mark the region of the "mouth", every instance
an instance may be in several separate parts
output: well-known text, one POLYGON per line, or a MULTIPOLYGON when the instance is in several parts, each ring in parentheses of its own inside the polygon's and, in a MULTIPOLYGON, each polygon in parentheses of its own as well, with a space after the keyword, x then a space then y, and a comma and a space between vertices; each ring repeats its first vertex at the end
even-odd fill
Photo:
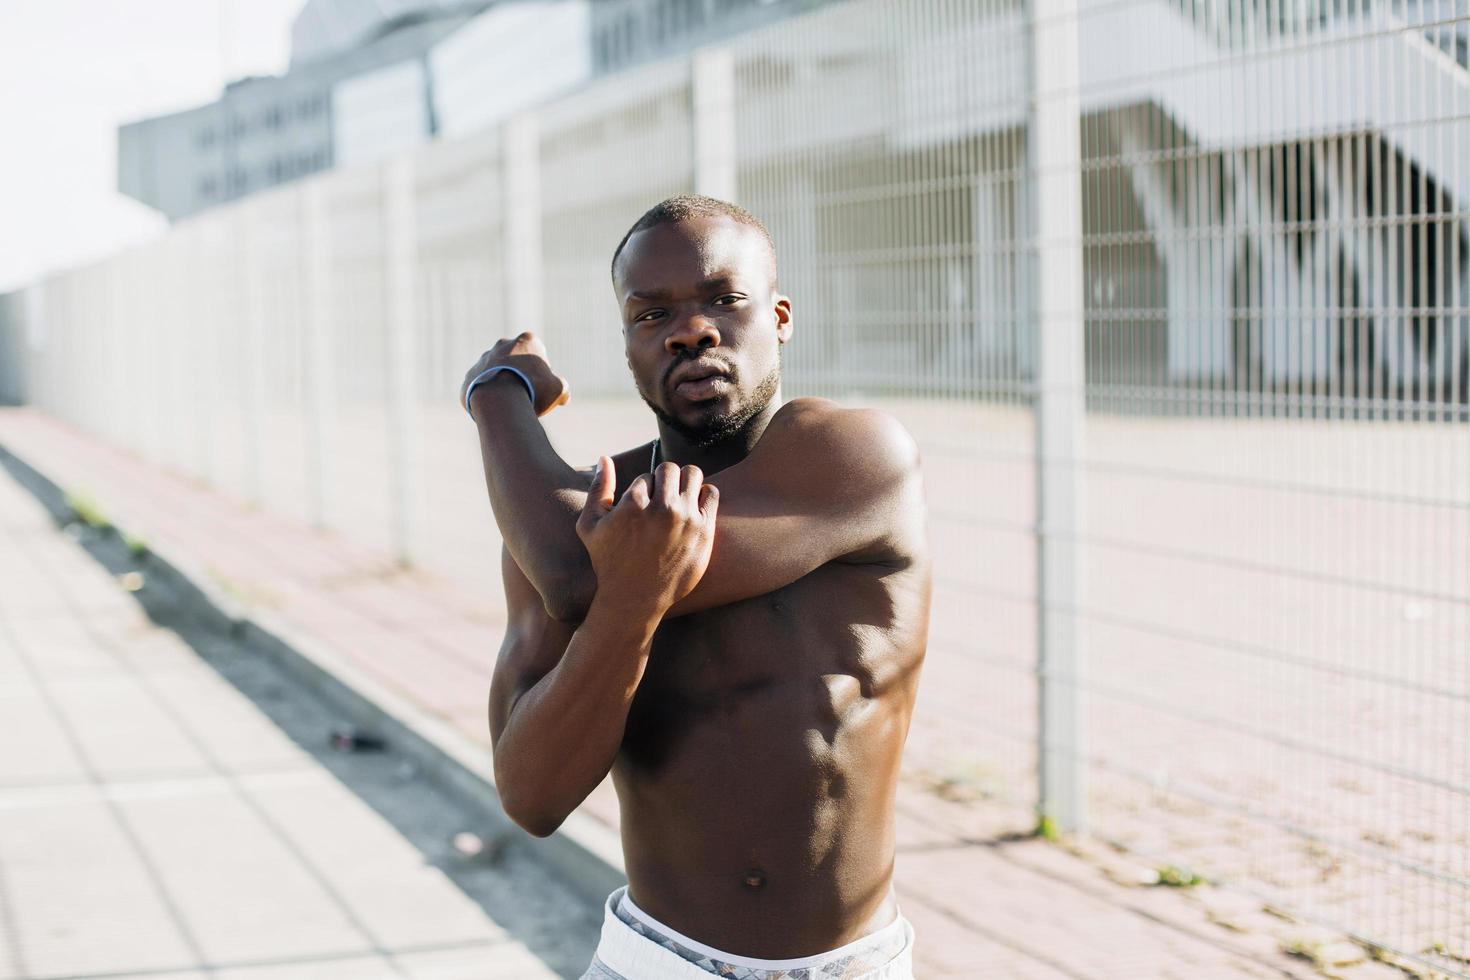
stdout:
POLYGON ((670 379, 670 388, 675 395, 690 401, 704 401, 720 396, 731 386, 727 369, 717 364, 707 363, 690 363, 675 370, 670 379))

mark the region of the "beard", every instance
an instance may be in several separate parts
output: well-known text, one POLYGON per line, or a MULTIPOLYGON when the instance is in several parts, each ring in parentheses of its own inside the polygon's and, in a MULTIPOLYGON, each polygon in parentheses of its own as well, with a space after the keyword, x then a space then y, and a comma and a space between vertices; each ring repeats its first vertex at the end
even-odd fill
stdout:
POLYGON ((742 402, 729 411, 705 417, 695 424, 687 423, 677 418, 653 402, 639 385, 639 395, 657 418, 686 440, 692 448, 702 450, 714 446, 742 433, 756 417, 763 413, 775 396, 780 384, 781 375, 779 358, 770 371, 742 402))

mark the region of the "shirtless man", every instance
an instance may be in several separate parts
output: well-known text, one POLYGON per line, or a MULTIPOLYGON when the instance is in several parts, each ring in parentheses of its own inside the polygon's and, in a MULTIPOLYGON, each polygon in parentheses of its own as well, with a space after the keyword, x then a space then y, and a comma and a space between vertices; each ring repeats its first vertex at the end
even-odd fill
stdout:
POLYGON ((628 885, 611 896, 590 978, 741 977, 843 964, 810 976, 910 977, 912 934, 892 895, 895 787, 926 643, 930 580, 918 462, 914 441, 890 416, 808 397, 780 403, 780 347, 792 337, 791 302, 778 292, 774 248, 760 221, 733 205, 698 196, 659 203, 634 225, 614 256, 612 271, 633 382, 659 422, 657 439, 578 471, 557 456, 537 419, 568 397, 532 333, 499 342, 467 373, 461 397, 478 427, 488 491, 507 548, 502 559, 509 623, 493 677, 489 709, 496 783, 506 814, 533 835, 550 835, 611 770, 618 796, 628 885))

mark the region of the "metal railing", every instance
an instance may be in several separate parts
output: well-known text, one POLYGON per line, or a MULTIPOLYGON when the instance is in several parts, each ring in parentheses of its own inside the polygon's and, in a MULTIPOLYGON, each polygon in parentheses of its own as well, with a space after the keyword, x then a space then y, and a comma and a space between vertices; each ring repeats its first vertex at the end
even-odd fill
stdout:
MULTIPOLYGON (((738 199, 770 224, 798 328, 785 362, 786 394, 818 393, 885 406, 911 428, 924 450, 937 576, 931 649, 909 749, 908 778, 976 796, 1037 804, 1054 819, 1256 894, 1451 975, 1465 976, 1470 943, 1470 189, 1470 75, 1407 14, 1269 18, 1270 31, 1226 36, 1172 0, 1092 0, 1022 8, 1006 0, 850 0, 695 54, 620 74, 469 140, 435 145, 381 168, 330 174, 186 221, 157 242, 40 284, 6 307, 22 313, 30 400, 151 460, 495 590, 498 548, 467 423, 453 402, 462 371, 494 337, 537 328, 576 397, 547 421, 555 439, 578 462, 647 437, 652 423, 632 394, 606 268, 614 245, 646 206, 693 190, 738 199)), ((1465 36, 1464 6, 1433 8, 1443 37, 1465 36)))

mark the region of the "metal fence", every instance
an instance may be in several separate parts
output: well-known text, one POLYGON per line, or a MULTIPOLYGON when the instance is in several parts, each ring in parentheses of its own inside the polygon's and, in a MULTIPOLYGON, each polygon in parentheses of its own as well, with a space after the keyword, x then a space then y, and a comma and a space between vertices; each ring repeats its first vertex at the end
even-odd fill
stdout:
POLYGON ((472 434, 453 400, 462 371, 493 338, 534 327, 573 386, 574 406, 547 419, 556 440, 578 462, 647 437, 650 422, 631 394, 606 264, 625 228, 653 201, 689 190, 737 199, 769 222, 797 319, 785 389, 883 405, 910 426, 924 450, 937 576, 931 644, 906 777, 954 793, 1039 804, 1053 817, 1333 925, 1448 974, 1470 976, 1470 80, 1464 0, 1395 3, 1193 0, 851 0, 693 54, 616 76, 470 140, 434 146, 381 168, 330 174, 189 220, 155 243, 44 282, 22 296, 30 400, 147 457, 287 514, 314 521, 497 591, 497 540, 485 506, 472 434))

